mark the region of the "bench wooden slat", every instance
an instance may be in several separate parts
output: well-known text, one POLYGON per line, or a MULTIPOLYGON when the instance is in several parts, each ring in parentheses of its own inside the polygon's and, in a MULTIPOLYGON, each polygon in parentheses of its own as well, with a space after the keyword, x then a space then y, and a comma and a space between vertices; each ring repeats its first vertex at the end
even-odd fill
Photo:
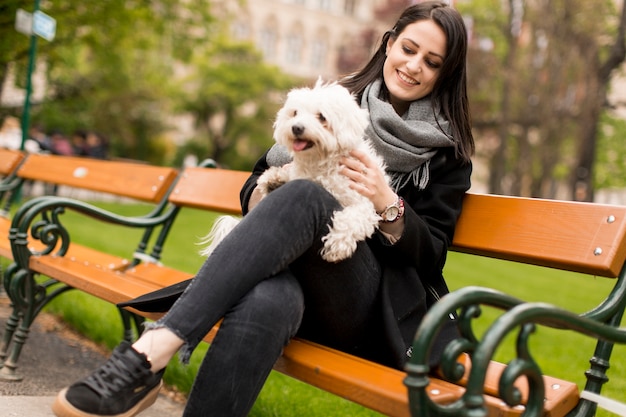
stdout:
POLYGON ((241 206, 239 198, 239 192, 250 174, 249 172, 219 169, 195 168, 187 168, 177 183, 176 186, 169 199, 171 203, 181 206, 212 210, 225 213, 236 214, 241 214, 241 206))
POLYGON ((52 256, 34 256, 29 259, 32 270, 51 277, 68 285, 104 300, 115 304, 160 288, 158 286, 137 280, 128 279, 120 272, 103 265, 87 262, 84 259, 52 256))
POLYGON ((168 186, 173 183, 178 174, 176 169, 169 167, 162 167, 136 163, 93 159, 82 157, 75 157, 35 154, 28 157, 18 170, 18 177, 32 180, 58 184, 112 194, 155 203, 163 199, 168 190, 168 186))
POLYGON ((452 249, 456 251, 533 264, 612 278, 618 275, 626 258, 626 242, 624 231, 626 227, 626 207, 595 204, 488 195, 469 194, 465 197, 463 210, 456 228, 452 249))
POLYGON ((9 230, 11 225, 10 219, 0 216, 0 236, 3 236, 0 239, 0 257, 8 259, 12 259, 12 254, 10 245, 10 241, 7 238, 9 234, 9 230))
POLYGON ((0 148, 0 175, 5 176, 12 173, 18 166, 22 162, 25 157, 24 153, 20 151, 0 148))

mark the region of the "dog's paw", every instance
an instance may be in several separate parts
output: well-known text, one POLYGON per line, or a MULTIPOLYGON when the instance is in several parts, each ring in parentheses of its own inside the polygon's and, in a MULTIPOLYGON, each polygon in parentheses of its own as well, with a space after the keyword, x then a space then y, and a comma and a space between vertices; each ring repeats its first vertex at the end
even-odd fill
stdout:
POLYGON ((279 167, 270 167, 258 178, 257 182, 257 186, 262 196, 265 196, 276 189, 283 185, 287 180, 284 175, 283 170, 279 167))
POLYGON ((346 236, 345 234, 335 233, 332 232, 323 237, 324 246, 321 252, 322 258, 328 262, 332 262, 335 263, 350 258, 356 250, 357 246, 357 242, 350 236, 346 236))

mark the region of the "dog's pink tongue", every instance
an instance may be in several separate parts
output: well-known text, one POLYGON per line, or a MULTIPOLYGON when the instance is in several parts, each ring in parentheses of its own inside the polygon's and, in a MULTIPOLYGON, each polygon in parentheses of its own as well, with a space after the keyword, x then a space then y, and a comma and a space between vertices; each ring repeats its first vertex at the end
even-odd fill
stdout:
POLYGON ((296 152, 302 151, 306 149, 308 147, 309 143, 308 141, 298 139, 293 142, 293 150, 296 152))

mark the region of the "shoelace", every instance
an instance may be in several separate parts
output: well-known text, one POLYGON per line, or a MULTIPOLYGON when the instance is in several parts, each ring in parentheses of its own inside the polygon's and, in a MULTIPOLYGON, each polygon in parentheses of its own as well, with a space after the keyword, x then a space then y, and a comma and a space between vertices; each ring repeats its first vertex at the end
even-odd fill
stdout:
POLYGON ((125 360, 120 352, 114 352, 110 359, 98 370, 85 380, 85 384, 103 397, 109 397, 135 382, 139 379, 144 378, 150 374, 150 370, 141 366, 141 364, 129 360, 125 360))

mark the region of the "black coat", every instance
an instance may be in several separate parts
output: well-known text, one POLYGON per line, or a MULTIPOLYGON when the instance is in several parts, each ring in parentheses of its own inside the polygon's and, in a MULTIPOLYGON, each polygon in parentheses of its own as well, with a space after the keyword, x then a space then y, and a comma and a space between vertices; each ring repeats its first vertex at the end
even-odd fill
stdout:
MULTIPOLYGON (((368 242, 383 268, 382 291, 383 324, 387 345, 393 357, 388 363, 398 368, 402 368, 410 355, 410 348, 417 329, 427 308, 439 298, 449 292, 442 273, 448 248, 452 241, 456 222, 460 213, 464 194, 470 187, 471 164, 455 158, 453 149, 445 148, 440 150, 430 162, 430 180, 426 188, 421 191, 411 184, 400 190, 399 195, 405 199, 405 229, 400 239, 393 246, 379 233, 368 242)), ((269 167, 264 155, 256 164, 251 175, 240 193, 243 212, 247 213, 248 203, 258 177, 269 167)), ((436 344, 431 362, 436 363, 439 357, 439 346, 457 335, 456 328, 453 323, 442 331, 436 344)))

